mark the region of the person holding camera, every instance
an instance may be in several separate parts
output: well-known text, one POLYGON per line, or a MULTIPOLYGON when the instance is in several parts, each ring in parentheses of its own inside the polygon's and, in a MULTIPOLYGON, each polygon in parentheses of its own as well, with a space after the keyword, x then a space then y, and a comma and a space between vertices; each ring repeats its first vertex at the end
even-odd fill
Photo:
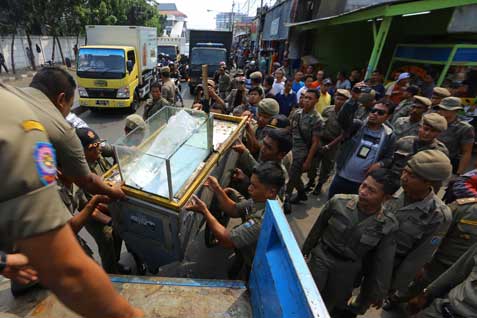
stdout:
POLYGON ((387 168, 391 165, 396 141, 396 137, 391 127, 385 124, 389 117, 393 112, 393 104, 383 100, 376 103, 370 110, 367 120, 363 121, 355 118, 355 113, 358 108, 358 102, 361 96, 362 88, 356 86, 352 91, 352 97, 343 107, 338 115, 338 121, 343 131, 343 141, 340 154, 336 157, 336 174, 330 186, 329 193, 329 198, 331 198, 336 194, 342 193, 349 194, 357 194, 359 187, 362 182, 370 172, 379 168, 387 168))

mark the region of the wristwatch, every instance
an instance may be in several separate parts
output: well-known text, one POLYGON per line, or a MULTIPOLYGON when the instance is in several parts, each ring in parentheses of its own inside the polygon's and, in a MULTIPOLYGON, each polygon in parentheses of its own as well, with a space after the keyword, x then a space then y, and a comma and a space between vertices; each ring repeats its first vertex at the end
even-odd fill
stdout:
POLYGON ((1 274, 6 267, 7 265, 7 254, 5 252, 1 251, 0 252, 0 272, 1 274))

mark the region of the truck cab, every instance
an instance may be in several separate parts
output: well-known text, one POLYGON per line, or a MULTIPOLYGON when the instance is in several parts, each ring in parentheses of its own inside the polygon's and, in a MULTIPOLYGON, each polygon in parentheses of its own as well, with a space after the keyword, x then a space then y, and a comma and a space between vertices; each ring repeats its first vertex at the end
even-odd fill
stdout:
POLYGON ((88 45, 81 47, 78 52, 77 63, 77 75, 80 106, 94 108, 129 108, 134 113, 139 106, 139 100, 148 97, 150 85, 154 78, 156 71, 157 55, 156 42, 157 32, 155 28, 128 26, 86 26, 88 45))
POLYGON ((220 62, 223 62, 227 60, 227 51, 222 43, 197 43, 196 46, 191 49, 190 64, 189 72, 190 80, 190 85, 195 86, 200 83, 201 77, 201 66, 207 63, 208 67, 208 76, 209 78, 213 77, 215 73, 219 68, 220 62))
POLYGON ((135 89, 138 85, 138 78, 137 53, 134 47, 102 46, 85 46, 80 49, 78 54, 77 73, 79 85, 80 105, 90 107, 126 107, 137 108, 133 103, 138 103, 138 96, 134 96, 135 89))

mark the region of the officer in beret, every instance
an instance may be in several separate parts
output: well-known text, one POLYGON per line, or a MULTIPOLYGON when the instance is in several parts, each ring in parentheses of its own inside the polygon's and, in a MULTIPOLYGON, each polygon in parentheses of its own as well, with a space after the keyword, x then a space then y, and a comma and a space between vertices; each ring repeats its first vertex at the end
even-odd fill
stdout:
MULTIPOLYGON (((438 150, 424 150, 414 155, 408 162, 401 175, 401 190, 397 191, 393 198, 386 203, 385 210, 394 214, 399 222, 399 228, 395 236, 397 244, 390 295, 382 309, 391 310, 400 299, 400 293, 406 290, 408 285, 425 263, 429 261, 439 246, 448 229, 452 219, 451 211, 436 195, 433 190, 437 183, 441 183, 450 177, 452 172, 452 166, 448 157, 442 152, 438 150)), ((364 296, 368 293, 361 292, 364 296)), ((361 302, 358 298, 357 303, 361 302)))
POLYGON ((432 106, 430 107, 434 107, 440 104, 443 98, 450 97, 451 95, 450 91, 448 89, 441 87, 434 87, 433 90, 431 97, 432 106))
POLYGON ((313 88, 306 91, 304 98, 304 106, 293 113, 290 119, 291 123, 291 130, 293 141, 293 146, 292 150, 293 158, 292 164, 290 170, 290 179, 286 191, 286 197, 290 198, 295 187, 298 194, 289 202, 293 203, 298 203, 307 199, 305 188, 301 179, 302 173, 308 171, 311 167, 316 154, 320 145, 320 136, 323 125, 323 120, 320 114, 313 108, 319 97, 319 92, 313 88))
POLYGON ((447 129, 447 122, 445 118, 436 113, 429 113, 424 115, 418 129, 417 135, 413 135, 400 138, 396 143, 396 147, 392 166, 392 170, 397 177, 400 176, 408 161, 412 156, 421 151, 433 149, 439 150, 449 156, 448 148, 436 138, 447 129))
POLYGON ((167 67, 162 67, 160 71, 161 75, 162 86, 161 90, 161 94, 170 104, 171 105, 175 105, 175 99, 176 87, 174 83, 170 77, 170 68, 166 66, 167 67))
POLYGON ((451 161, 453 168, 453 172, 458 175, 462 174, 466 171, 471 159, 475 133, 473 126, 466 122, 459 119, 457 113, 463 108, 459 97, 445 97, 435 108, 439 114, 446 118, 448 126, 446 131, 441 134, 438 139, 445 144, 449 151, 451 161))
POLYGON ((422 119, 423 114, 427 112, 431 104, 431 102, 428 98, 416 95, 413 100, 413 104, 409 107, 409 116, 401 117, 396 117, 396 115, 393 116, 393 120, 394 132, 398 139, 407 136, 416 136, 422 119))
POLYGON ((398 118, 405 117, 409 116, 411 109, 415 103, 416 102, 415 97, 418 93, 420 89, 416 86, 412 85, 408 87, 407 87, 403 95, 403 99, 395 109, 395 111, 391 119, 390 118, 390 122, 394 125, 394 124, 398 118))
POLYGON ((261 142, 265 136, 265 131, 266 127, 270 124, 272 117, 279 114, 279 106, 278 102, 274 99, 270 98, 265 98, 258 103, 257 112, 257 122, 256 128, 249 124, 246 126, 246 130, 247 148, 254 154, 258 153, 260 149, 261 142))

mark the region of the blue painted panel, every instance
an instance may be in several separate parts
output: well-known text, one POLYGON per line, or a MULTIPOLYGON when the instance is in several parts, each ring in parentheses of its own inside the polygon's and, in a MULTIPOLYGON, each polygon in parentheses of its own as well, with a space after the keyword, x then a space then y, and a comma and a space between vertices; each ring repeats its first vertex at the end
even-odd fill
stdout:
POLYGON ((453 60, 455 62, 477 62, 477 48, 459 48, 456 52, 456 53, 453 60))
POLYGON ((330 318, 328 313, 303 257, 298 245, 278 202, 269 200, 267 206, 257 247, 249 283, 249 290, 251 297, 254 318, 298 318, 319 317, 330 318))
POLYGON ((395 55, 396 57, 422 60, 442 62, 447 62, 452 49, 451 47, 418 47, 398 46, 395 55))

